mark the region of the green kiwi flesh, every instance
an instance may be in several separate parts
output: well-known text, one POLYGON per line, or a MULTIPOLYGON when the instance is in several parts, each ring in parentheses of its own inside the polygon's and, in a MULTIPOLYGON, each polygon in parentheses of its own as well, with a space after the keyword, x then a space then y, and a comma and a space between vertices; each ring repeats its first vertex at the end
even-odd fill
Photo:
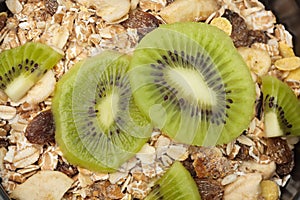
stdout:
POLYGON ((41 43, 29 42, 23 45, 9 50, 3 51, 0 55, 0 89, 4 90, 5 92, 12 101, 17 101, 22 98, 33 85, 50 69, 63 57, 63 55, 49 46, 41 43))
POLYGON ((264 101, 264 112, 265 134, 268 137, 272 137, 292 135, 296 136, 300 136, 300 120, 299 116, 300 110, 300 102, 295 95, 288 85, 284 83, 280 80, 275 77, 270 76, 262 77, 262 90, 264 101))
POLYGON ((166 172, 155 184, 152 190, 149 194, 145 199, 146 200, 184 200, 182 199, 191 200, 200 200, 201 198, 196 184, 192 177, 188 171, 180 162, 177 161, 173 163, 173 165, 166 172))
POLYGON ((55 139, 67 160, 71 163, 94 171, 105 172, 111 172, 117 170, 120 166, 134 155, 147 141, 151 133, 152 128, 146 120, 135 107, 132 97, 127 73, 129 62, 128 57, 112 51, 107 51, 95 56, 87 59, 78 63, 67 73, 58 82, 55 92, 52 105, 56 130, 55 139))
POLYGON ((130 77, 135 102, 148 119, 165 133, 177 141, 189 144, 197 145, 210 146, 229 142, 241 134, 243 130, 247 128, 253 116, 255 98, 255 87, 249 70, 246 64, 235 48, 229 36, 217 28, 204 23, 188 22, 163 25, 146 35, 141 41, 134 52, 131 64, 130 77))

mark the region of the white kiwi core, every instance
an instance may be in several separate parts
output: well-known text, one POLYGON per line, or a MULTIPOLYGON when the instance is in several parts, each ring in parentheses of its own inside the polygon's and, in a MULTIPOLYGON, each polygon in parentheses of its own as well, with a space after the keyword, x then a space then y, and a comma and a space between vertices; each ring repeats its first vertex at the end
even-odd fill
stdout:
POLYGON ((96 105, 96 109, 98 110, 98 115, 97 120, 98 118, 99 123, 104 130, 108 130, 110 126, 114 123, 118 108, 119 99, 119 95, 117 92, 114 92, 110 93, 105 97, 96 105))
POLYGON ((168 71, 166 77, 171 84, 169 85, 173 85, 178 89, 179 95, 179 96, 183 96, 187 98, 188 99, 195 100, 200 103, 206 105, 210 106, 215 105, 217 104, 216 100, 216 96, 215 92, 208 87, 202 75, 198 72, 198 73, 194 70, 192 69, 178 68, 173 68, 169 70, 168 71))
POLYGON ((280 127, 279 121, 278 121, 276 113, 271 111, 272 112, 267 112, 264 117, 265 125, 265 133, 266 137, 274 137, 283 136, 284 134, 280 127))

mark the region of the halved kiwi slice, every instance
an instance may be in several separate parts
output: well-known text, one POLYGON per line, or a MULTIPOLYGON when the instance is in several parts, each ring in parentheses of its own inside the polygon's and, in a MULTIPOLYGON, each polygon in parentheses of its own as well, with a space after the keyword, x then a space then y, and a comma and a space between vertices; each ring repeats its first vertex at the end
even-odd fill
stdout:
POLYGON ((182 199, 191 200, 200 200, 201 198, 196 184, 192 177, 188 171, 180 162, 177 161, 173 163, 173 165, 167 171, 155 184, 152 190, 149 194, 145 199, 146 200, 184 200, 182 199))
POLYGON ((56 140, 64 155, 70 163, 78 165, 94 171, 114 171, 118 169, 120 165, 130 158, 145 144, 149 137, 152 129, 148 122, 135 107, 132 96, 127 72, 129 63, 128 57, 112 51, 107 51, 76 64, 58 83, 55 93, 52 106, 56 129, 56 140))
POLYGON ((204 23, 188 22, 182 22, 173 24, 163 25, 146 35, 141 41, 134 52, 130 72, 130 77, 134 98, 141 111, 158 127, 177 141, 190 144, 209 146, 228 142, 240 135, 247 127, 254 114, 255 88, 248 68, 244 61, 235 48, 230 37, 216 27, 204 23))
POLYGON ((265 133, 267 137, 274 137, 288 135, 300 135, 300 119, 299 115, 300 111, 300 102, 289 86, 280 80, 275 77, 270 76, 262 77, 262 90, 264 101, 264 115, 265 129, 265 133))
POLYGON ((32 86, 50 69, 63 57, 63 55, 49 46, 41 43, 30 42, 10 50, 3 51, 0 55, 0 89, 4 90, 11 100, 16 101, 23 97, 32 86))

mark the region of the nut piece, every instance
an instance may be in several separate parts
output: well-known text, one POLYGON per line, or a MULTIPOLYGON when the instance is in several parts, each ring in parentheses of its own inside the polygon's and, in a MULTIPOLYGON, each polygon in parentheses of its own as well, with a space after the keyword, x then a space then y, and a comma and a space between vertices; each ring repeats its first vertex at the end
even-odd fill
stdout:
POLYGON ((231 184, 230 184, 225 187, 223 199, 226 200, 241 200, 241 199, 245 200, 249 200, 258 199, 258 195, 260 192, 260 183, 262 179, 262 178, 261 174, 257 173, 250 173, 245 175, 244 175, 237 178, 236 181, 231 184))
POLYGON ((229 35, 231 35, 232 31, 232 26, 229 20, 223 17, 216 17, 218 18, 214 18, 210 23, 212 25, 217 27, 222 30, 229 35))
POLYGON ((41 171, 31 177, 22 184, 18 185, 17 186, 13 191, 11 195, 12 197, 13 198, 25 200, 60 200, 63 196, 66 191, 70 188, 73 182, 73 180, 64 174, 60 172, 54 171, 41 171))
POLYGON ((159 26, 160 22, 156 17, 151 14, 150 13, 138 10, 135 10, 129 13, 129 18, 125 21, 120 24, 126 28, 136 28, 138 33, 143 36, 154 29, 155 28, 159 26))
POLYGON ((263 180, 260 185, 261 187, 261 194, 264 199, 265 200, 278 200, 279 198, 279 188, 277 184, 273 181, 269 180, 263 180))
POLYGON ((218 10, 219 7, 217 1, 215 0, 208 1, 204 0, 177 0, 167 6, 160 11, 160 16, 168 23, 180 22, 189 21, 199 21, 206 20, 213 12, 218 10))
POLYGON ((107 22, 111 23, 116 21, 128 14, 129 10, 131 5, 129 0, 84 0, 80 1, 77 1, 83 4, 87 7, 92 7, 96 8, 96 14, 101 17, 107 22))
POLYGON ((280 59, 276 61, 275 62, 274 64, 276 68, 283 71, 287 71, 294 70, 300 67, 300 57, 293 56, 295 57, 289 57, 280 59))
POLYGON ((265 75, 268 71, 271 66, 271 59, 267 51, 266 51, 259 49, 245 47, 242 47, 238 48, 238 51, 241 55, 247 64, 251 71, 252 71, 259 76, 265 75))
POLYGON ((256 172, 262 174, 262 175, 264 179, 268 179, 272 177, 271 176, 275 174, 276 166, 275 162, 273 162, 273 161, 268 164, 260 164, 254 161, 245 161, 241 164, 240 169, 244 172, 256 172))

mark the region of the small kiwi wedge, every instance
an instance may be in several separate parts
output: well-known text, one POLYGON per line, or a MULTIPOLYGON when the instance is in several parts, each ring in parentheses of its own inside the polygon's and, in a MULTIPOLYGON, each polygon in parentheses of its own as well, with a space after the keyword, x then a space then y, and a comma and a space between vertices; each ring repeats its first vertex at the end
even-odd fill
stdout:
POLYGON ((264 112, 265 133, 266 137, 272 137, 294 135, 300 135, 300 119, 299 115, 300 111, 300 102, 289 86, 280 80, 275 77, 269 76, 263 76, 262 79, 262 90, 264 102, 263 104, 264 112))
POLYGON ((29 42, 21 46, 11 49, 3 51, 0 55, 0 89, 4 90, 4 91, 12 101, 17 101, 22 98, 33 85, 50 69, 63 57, 63 54, 55 50, 51 47, 47 45, 40 43, 33 42, 29 42))
POLYGON ((173 24, 163 25, 146 35, 141 41, 134 52, 131 64, 130 77, 134 98, 137 105, 153 124, 175 140, 183 143, 206 146, 211 146, 229 142, 241 134, 243 130, 247 128, 254 114, 255 92, 255 87, 248 68, 246 64, 235 48, 230 37, 216 27, 204 23, 188 22, 182 22, 173 24))
POLYGON ((152 189, 145 199, 146 200, 199 200, 201 199, 196 183, 193 179, 191 175, 188 171, 179 161, 175 161, 173 164, 160 179, 157 180, 152 189))
POLYGON ((132 96, 127 72, 129 65, 129 57, 112 51, 106 51, 98 55, 84 60, 78 63, 58 81, 53 100, 52 107, 56 129, 55 138, 63 153, 70 163, 95 171, 104 172, 111 172, 117 170, 123 163, 129 159, 146 143, 150 136, 152 128, 148 122, 141 114, 134 104, 132 96))

